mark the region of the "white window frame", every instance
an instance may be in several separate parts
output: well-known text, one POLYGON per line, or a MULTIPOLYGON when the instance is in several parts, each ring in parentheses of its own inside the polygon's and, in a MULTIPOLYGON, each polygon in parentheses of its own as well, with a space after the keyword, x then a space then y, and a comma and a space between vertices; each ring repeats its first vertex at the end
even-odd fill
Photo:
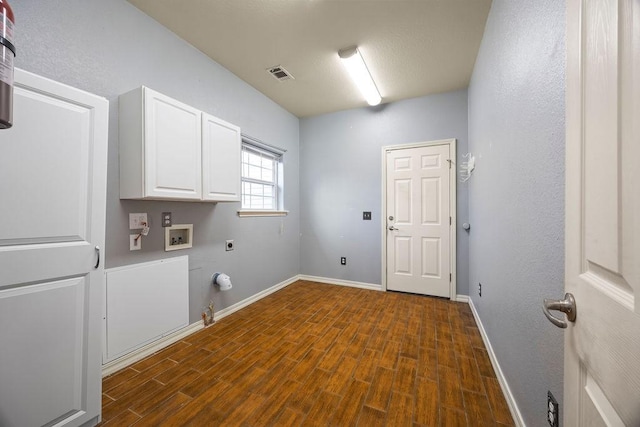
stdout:
MULTIPOLYGON (((262 209, 246 208, 242 207, 238 212, 239 217, 274 216, 284 216, 288 214, 288 211, 283 209, 283 155, 287 151, 242 134, 242 151, 247 150, 273 158, 274 163, 274 182, 258 180, 242 176, 241 179, 241 203, 244 203, 244 183, 248 182, 268 185, 273 183, 274 187, 275 205, 273 209, 262 209)), ((242 172, 244 174, 244 167, 242 172)))

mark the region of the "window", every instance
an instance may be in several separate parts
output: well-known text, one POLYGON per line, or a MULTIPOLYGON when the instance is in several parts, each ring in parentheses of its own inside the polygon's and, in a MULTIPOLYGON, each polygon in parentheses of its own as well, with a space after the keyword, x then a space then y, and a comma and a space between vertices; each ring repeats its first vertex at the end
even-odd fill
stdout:
POLYGON ((266 214, 287 214, 282 210, 282 157, 283 151, 274 148, 262 143, 258 144, 243 137, 242 152, 242 210, 240 214, 251 212, 255 215, 266 214))

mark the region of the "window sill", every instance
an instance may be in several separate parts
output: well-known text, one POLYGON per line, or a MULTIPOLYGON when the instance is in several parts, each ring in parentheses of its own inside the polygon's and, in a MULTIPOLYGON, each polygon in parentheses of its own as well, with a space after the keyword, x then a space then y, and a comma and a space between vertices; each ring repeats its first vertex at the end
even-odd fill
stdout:
POLYGON ((286 210, 238 210, 238 217, 275 217, 286 216, 290 212, 286 210))

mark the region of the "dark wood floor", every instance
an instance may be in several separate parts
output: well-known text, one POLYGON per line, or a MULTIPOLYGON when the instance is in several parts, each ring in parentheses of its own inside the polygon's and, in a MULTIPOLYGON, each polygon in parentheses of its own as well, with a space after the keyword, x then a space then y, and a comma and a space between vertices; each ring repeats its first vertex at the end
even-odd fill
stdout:
POLYGON ((421 296, 380 292, 299 281, 219 321, 213 325, 103 380, 103 426, 219 426, 295 426, 299 425, 338 426, 491 426, 514 425, 468 304, 421 296))

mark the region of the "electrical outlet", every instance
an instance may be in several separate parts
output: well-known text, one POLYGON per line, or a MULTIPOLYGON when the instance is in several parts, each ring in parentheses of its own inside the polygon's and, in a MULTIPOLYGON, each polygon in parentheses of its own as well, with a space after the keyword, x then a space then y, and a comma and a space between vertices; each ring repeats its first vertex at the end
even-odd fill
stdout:
POLYGON ((162 222, 162 227, 171 227, 172 225, 172 216, 171 212, 162 212, 162 219, 161 224, 162 222))
POLYGON ((557 402, 552 393, 548 391, 547 415, 548 424, 552 427, 559 427, 559 422, 558 418, 559 416, 559 406, 557 402))
POLYGON ((225 250, 228 251, 233 251, 234 249, 234 240, 226 240, 225 245, 225 250))
POLYGON ((363 214, 363 220, 370 220, 372 219, 371 212, 369 211, 364 211, 363 214))
POLYGON ((341 265, 346 265, 347 263, 346 257, 341 257, 340 260, 341 265))
POLYGON ((479 297, 482 297, 482 285, 483 284, 479 283, 478 294, 479 292, 479 297))
POLYGON ((129 228, 132 229, 142 229, 145 225, 147 226, 149 225, 147 217, 147 213, 130 213, 129 216, 129 228))
POLYGON ((132 251, 141 250, 142 240, 142 236, 139 234, 130 234, 130 251, 132 251))

